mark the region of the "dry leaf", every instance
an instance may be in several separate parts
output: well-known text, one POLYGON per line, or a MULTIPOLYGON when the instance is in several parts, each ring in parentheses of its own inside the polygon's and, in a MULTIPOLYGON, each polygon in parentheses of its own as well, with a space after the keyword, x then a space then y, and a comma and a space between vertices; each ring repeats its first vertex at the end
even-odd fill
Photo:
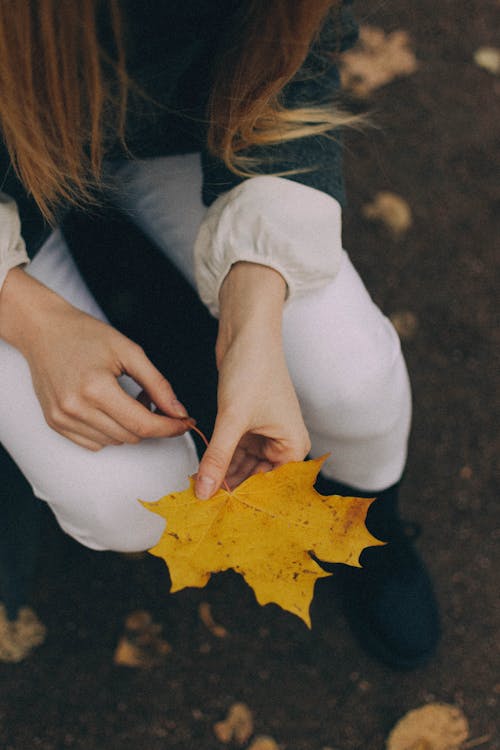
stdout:
POLYGON ((366 219, 374 221, 381 221, 392 233, 396 240, 400 238, 410 227, 412 223, 412 212, 407 202, 400 196, 394 193, 387 191, 380 191, 375 196, 374 200, 370 203, 362 207, 362 214, 366 219))
POLYGON ((274 739, 268 736, 262 735, 258 735, 252 742, 248 747, 247 750, 280 750, 279 746, 274 739))
POLYGON ((468 735, 468 723, 466 718, 459 708, 450 704, 432 703, 409 712, 395 725, 388 738, 386 745, 387 750, 458 750, 468 735))
POLYGON ((366 546, 383 544, 369 533, 364 523, 372 499, 319 495, 312 486, 326 456, 316 460, 289 463, 271 471, 252 476, 230 493, 221 488, 209 501, 198 500, 195 495, 193 478, 188 489, 166 496, 154 503, 142 504, 168 521, 159 543, 149 552, 164 559, 168 566, 174 592, 189 586, 204 587, 213 573, 232 569, 241 574, 254 591, 259 604, 275 603, 300 617, 310 627, 309 609, 316 580, 329 575, 311 557, 311 552, 320 560, 331 563, 339 562, 359 567, 359 556, 366 546))
POLYGON ((5 607, 0 604, 0 661, 16 663, 25 659, 38 646, 44 642, 46 635, 46 629, 32 609, 26 606, 20 608, 16 621, 10 621, 7 617, 5 607))
POLYGON ((216 623, 212 617, 211 606, 208 602, 201 602, 198 608, 199 617, 202 622, 213 635, 218 638, 226 638, 228 635, 228 631, 221 625, 216 623))
POLYGON ((408 340, 414 337, 418 328, 418 320, 415 314, 410 311, 397 311, 390 315, 390 319, 401 340, 408 340))
POLYGON ((493 47, 481 47, 474 52, 474 62, 480 67, 495 75, 500 75, 500 49, 493 47))
POLYGON ((376 89, 388 83, 398 76, 411 74, 417 69, 418 65, 415 55, 411 48, 410 38, 405 31, 400 30, 387 34, 380 28, 361 25, 359 40, 354 48, 343 53, 341 57, 341 80, 343 87, 356 96, 366 97, 376 89))
POLYGON ((116 665, 148 669, 163 664, 167 655, 171 651, 171 647, 161 636, 162 625, 155 623, 149 613, 141 609, 128 615, 125 622, 125 632, 118 642, 114 655, 113 660, 116 665))
POLYGON ((245 744, 253 733, 253 714, 245 703, 234 703, 229 710, 226 719, 216 723, 213 727, 216 737, 223 743, 235 742, 240 745, 245 744))
POLYGON ((473 472, 472 468, 468 465, 464 465, 459 471, 459 475, 461 479, 470 480, 473 476, 473 472))

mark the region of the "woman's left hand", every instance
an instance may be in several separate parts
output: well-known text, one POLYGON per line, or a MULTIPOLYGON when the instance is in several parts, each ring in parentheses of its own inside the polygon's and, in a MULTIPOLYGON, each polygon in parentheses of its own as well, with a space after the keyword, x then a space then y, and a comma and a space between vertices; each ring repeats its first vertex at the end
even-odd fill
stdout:
POLYGON ((302 460, 310 449, 309 437, 301 415, 300 407, 288 371, 282 346, 281 323, 286 286, 282 277, 274 269, 250 263, 241 262, 234 265, 225 280, 220 293, 221 315, 216 351, 219 372, 218 411, 212 438, 200 464, 195 487, 196 495, 201 499, 206 499, 214 494, 225 478, 232 489, 252 474, 268 470, 289 461, 302 460))

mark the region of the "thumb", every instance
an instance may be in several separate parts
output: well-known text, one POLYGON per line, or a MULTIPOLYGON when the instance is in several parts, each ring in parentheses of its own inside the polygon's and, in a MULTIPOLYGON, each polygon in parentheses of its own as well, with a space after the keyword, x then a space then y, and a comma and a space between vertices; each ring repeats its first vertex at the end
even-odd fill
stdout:
POLYGON ((212 437, 200 463, 195 483, 195 493, 197 498, 202 500, 209 499, 221 486, 236 448, 241 438, 243 431, 240 426, 235 425, 233 421, 218 415, 216 420, 212 437))

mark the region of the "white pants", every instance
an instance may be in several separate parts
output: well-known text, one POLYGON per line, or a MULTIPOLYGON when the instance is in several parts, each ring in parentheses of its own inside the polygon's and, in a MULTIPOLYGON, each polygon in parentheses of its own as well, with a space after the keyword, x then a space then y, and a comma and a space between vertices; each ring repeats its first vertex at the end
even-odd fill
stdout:
MULTIPOLYGON (((313 456, 332 453, 323 469, 326 475, 360 489, 379 491, 399 480, 404 466, 411 413, 409 382, 397 335, 370 297, 345 253, 340 271, 334 281, 317 292, 289 301, 284 312, 284 346, 290 372, 311 438, 313 456)), ((34 392, 27 363, 18 351, 0 340, 0 440, 33 487, 34 493, 49 504, 64 531, 90 548, 126 551, 142 550, 155 544, 163 530, 164 520, 142 508, 137 499, 152 501, 167 493, 187 487, 187 477, 197 470, 197 456, 190 435, 169 439, 149 439, 135 445, 109 446, 97 453, 85 450, 56 433, 47 425, 34 392)), ((121 192, 116 192, 116 201, 165 253, 193 285, 193 242, 205 209, 201 201, 201 170, 198 154, 127 163, 120 167, 121 192)), ((28 268, 28 272, 79 308, 96 317, 105 319, 77 270, 60 232, 56 229, 28 268)), ((120 379, 124 388, 134 395, 140 390, 129 378, 120 379)))

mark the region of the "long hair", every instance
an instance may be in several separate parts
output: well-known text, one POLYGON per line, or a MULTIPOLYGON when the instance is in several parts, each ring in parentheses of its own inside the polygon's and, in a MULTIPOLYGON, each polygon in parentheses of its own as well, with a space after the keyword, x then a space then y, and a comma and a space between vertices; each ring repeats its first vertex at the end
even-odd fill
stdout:
MULTIPOLYGON (((363 119, 334 106, 332 102, 312 102, 300 107, 288 108, 282 102, 282 93, 302 65, 313 43, 328 16, 339 10, 340 0, 274 0, 271 4, 265 0, 250 0, 245 18, 231 45, 219 59, 214 83, 209 102, 210 127, 208 133, 208 148, 222 159, 231 171, 242 176, 251 176, 259 161, 243 152, 251 146, 263 146, 312 135, 325 134, 340 126, 353 124, 363 119)), ((331 58, 322 60, 323 65, 332 65, 332 50, 326 50, 331 58)))
MULTIPOLYGON (((93 200, 94 188, 100 184, 107 137, 116 135, 126 148, 125 129, 128 90, 133 83, 127 76, 119 0, 0 0, 0 124, 3 140, 18 176, 47 219, 53 220, 56 205, 63 201, 81 205, 93 200), (110 57, 99 42, 98 23, 106 22, 111 31, 114 53, 110 57)), ((246 148, 329 131, 350 119, 330 106, 310 106, 287 110, 279 99, 282 90, 300 68, 327 15, 340 4, 338 0, 249 0, 245 17, 232 41, 218 61, 209 103, 207 147, 235 173, 251 176, 253 163, 244 152, 246 148)))

